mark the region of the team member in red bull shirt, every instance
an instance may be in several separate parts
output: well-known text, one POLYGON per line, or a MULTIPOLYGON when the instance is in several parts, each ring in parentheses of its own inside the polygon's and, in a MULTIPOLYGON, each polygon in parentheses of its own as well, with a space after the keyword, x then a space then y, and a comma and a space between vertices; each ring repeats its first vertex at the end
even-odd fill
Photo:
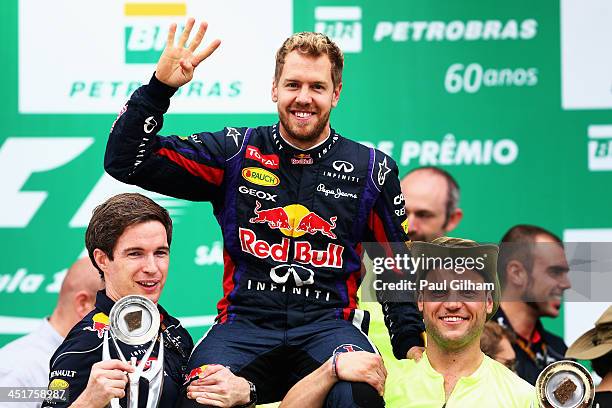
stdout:
MULTIPOLYGON (((190 359, 189 369, 215 363, 230 367, 234 374, 256 386, 245 392, 252 402, 280 401, 291 386, 327 361, 335 353, 358 351, 376 352, 365 335, 370 317, 357 308, 357 294, 362 272, 362 242, 406 241, 404 210, 396 163, 383 153, 344 138, 329 126, 330 112, 338 103, 342 86, 343 54, 327 36, 315 33, 297 33, 286 40, 278 52, 271 97, 278 107, 279 124, 252 128, 227 127, 215 133, 204 132, 185 137, 158 137, 172 94, 192 79, 194 68, 217 49, 218 39, 197 53, 207 27, 203 22, 193 40, 188 41, 194 22, 191 18, 175 45, 176 24, 171 26, 166 47, 150 82, 135 92, 112 127, 105 156, 105 169, 114 178, 168 195, 196 201, 211 201, 224 238, 224 296, 219 302, 216 323, 197 346, 190 359)), ((422 345, 423 322, 414 304, 388 303, 384 309, 396 356, 405 356, 410 347, 422 345)), ((329 390, 327 406, 383 406, 383 401, 374 388, 362 382, 339 381, 329 390)), ((207 367, 193 385, 202 384, 197 392, 188 387, 188 396, 203 404, 219 406, 212 389, 206 386, 207 367)))
MULTIPOLYGON (((139 194, 122 194, 111 198, 95 209, 86 233, 86 245, 90 258, 105 282, 105 289, 98 292, 94 309, 72 329, 50 360, 49 390, 65 390, 66 400, 48 400, 42 406, 65 407, 105 407, 112 398, 121 398, 121 406, 125 407, 125 388, 128 380, 125 372, 135 371, 131 365, 120 360, 114 347, 110 347, 112 360, 102 361, 102 342, 109 323, 109 314, 114 302, 127 295, 142 295, 157 304, 167 277, 170 245, 172 236, 172 222, 167 211, 146 197, 139 194)), ((188 358, 193 348, 193 342, 189 334, 178 321, 158 305, 161 318, 160 331, 164 340, 164 376, 160 407, 174 407, 184 380, 188 358)), ((129 360, 134 357, 139 361, 150 344, 131 346, 118 342, 124 356, 129 360)), ((141 386, 139 406, 146 406, 148 388, 141 386)), ((156 360, 159 344, 156 344, 149 360, 156 360)))

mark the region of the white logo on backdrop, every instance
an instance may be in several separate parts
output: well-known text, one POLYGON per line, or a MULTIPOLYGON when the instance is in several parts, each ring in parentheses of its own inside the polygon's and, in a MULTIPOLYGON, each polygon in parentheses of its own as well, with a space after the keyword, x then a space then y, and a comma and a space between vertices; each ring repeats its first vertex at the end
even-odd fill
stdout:
POLYGON ((588 145, 588 166, 590 171, 612 171, 612 125, 590 125, 588 128, 588 136, 589 140, 588 145))
POLYGON ((94 139, 89 137, 74 138, 38 137, 9 137, 0 148, 0 174, 4 175, 0 180, 0 191, 2 191, 2 198, 0 202, 0 228, 21 228, 26 227, 49 195, 46 191, 21 191, 22 187, 34 173, 50 171, 71 161, 81 154, 93 143, 94 139))
POLYGON ((315 7, 315 31, 326 34, 331 39, 346 53, 358 53, 362 51, 362 23, 361 25, 362 12, 361 8, 356 6, 348 7, 321 7, 315 7))
POLYGON ((149 81, 166 40, 168 27, 173 23, 183 26, 189 16, 197 16, 198 20, 205 19, 209 24, 205 43, 219 37, 224 44, 195 71, 193 80, 179 89, 173 98, 169 113, 276 113, 276 108, 270 99, 270 79, 274 71, 275 52, 283 40, 293 33, 293 0, 258 2, 247 0, 233 0, 231 8, 224 3, 211 0, 184 0, 179 3, 136 3, 129 0, 104 2, 97 5, 94 18, 81 18, 91 15, 90 3, 76 0, 56 0, 49 2, 34 0, 19 0, 19 113, 115 113, 140 85, 149 81), (55 48, 48 44, 68 44, 79 58, 58 59, 55 48), (50 17, 55 23, 52 31, 47 29, 50 17), (244 41, 245 32, 250 38, 247 46, 244 41), (40 66, 45 66, 45 75, 40 75, 40 66), (262 21, 274 21, 274 24, 261 24, 262 21))

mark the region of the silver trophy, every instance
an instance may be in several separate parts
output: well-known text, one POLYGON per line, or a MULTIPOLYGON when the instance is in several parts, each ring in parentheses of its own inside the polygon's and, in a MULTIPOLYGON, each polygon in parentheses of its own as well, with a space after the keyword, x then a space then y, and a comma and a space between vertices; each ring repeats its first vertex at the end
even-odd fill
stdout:
MULTIPOLYGON (((149 368, 145 373, 144 369, 156 343, 160 325, 160 315, 156 305, 150 300, 140 295, 129 295, 118 300, 110 311, 109 322, 109 329, 104 332, 102 361, 110 360, 109 336, 120 359, 125 362, 127 361, 118 345, 117 341, 130 345, 142 345, 152 341, 150 345, 137 366, 137 357, 132 357, 129 363, 135 367, 134 373, 128 373, 129 383, 129 390, 127 394, 127 408, 138 408, 140 378, 146 378, 149 383, 149 389, 146 408, 157 408, 159 403, 163 386, 163 361, 164 357, 163 336, 159 333, 159 350, 156 361, 152 361, 149 368)), ((120 408, 119 398, 113 398, 110 404, 112 408, 120 408)))
POLYGON ((554 363, 548 366, 542 371, 538 377, 535 385, 537 397, 540 407, 549 408, 588 408, 592 406, 595 393, 593 380, 588 370, 578 363, 568 360, 562 360, 554 363))

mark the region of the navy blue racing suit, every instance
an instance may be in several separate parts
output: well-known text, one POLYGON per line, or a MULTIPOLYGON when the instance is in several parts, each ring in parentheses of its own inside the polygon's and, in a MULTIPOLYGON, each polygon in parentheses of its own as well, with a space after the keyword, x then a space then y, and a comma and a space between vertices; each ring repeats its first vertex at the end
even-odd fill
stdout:
MULTIPOLYGON (((108 330, 108 316, 114 303, 103 290, 97 293, 95 309, 74 326, 50 360, 49 390, 64 390, 68 400, 51 399, 44 402, 43 407, 68 407, 81 395, 87 385, 92 365, 102 360, 102 347, 104 332, 108 330)), ((179 397, 179 393, 184 381, 188 359, 193 347, 193 342, 188 332, 183 328, 178 320, 168 314, 162 307, 158 305, 161 319, 160 331, 163 335, 164 343, 164 372, 163 387, 159 407, 174 407, 179 397)), ((136 356, 138 365, 150 344, 132 346, 118 342, 124 357, 128 360, 136 356)), ((148 387, 145 380, 141 379, 139 393, 139 407, 145 407, 147 401, 148 387)), ((157 342, 148 361, 156 361, 158 353, 159 342, 157 342)), ((118 359, 119 357, 111 340, 109 349, 112 359, 118 359)), ((121 407, 126 407, 126 397, 120 400, 121 407)))
MULTIPOLYGON (((105 159, 105 170, 118 180, 160 193, 189 200, 211 202, 224 238, 223 298, 219 301, 216 323, 196 347, 188 365, 195 370, 203 364, 216 363, 230 366, 233 372, 256 383, 260 403, 280 399, 291 385, 329 358, 333 352, 360 349, 375 351, 366 336, 369 316, 357 308, 357 292, 362 276, 362 242, 374 241, 381 243, 406 241, 406 221, 396 165, 392 159, 379 151, 344 138, 332 129, 324 143, 305 151, 292 147, 279 135, 279 124, 253 128, 227 127, 220 131, 196 133, 186 137, 158 137, 171 96, 177 90, 163 84, 153 76, 149 84, 136 90, 114 123, 108 142, 105 159), (285 368, 273 350, 294 358, 285 368), (308 329, 312 335, 313 342, 309 342, 308 329)), ((404 356, 410 347, 423 344, 420 335, 424 328, 420 314, 413 303, 393 303, 385 306, 386 321, 396 353, 404 356)))

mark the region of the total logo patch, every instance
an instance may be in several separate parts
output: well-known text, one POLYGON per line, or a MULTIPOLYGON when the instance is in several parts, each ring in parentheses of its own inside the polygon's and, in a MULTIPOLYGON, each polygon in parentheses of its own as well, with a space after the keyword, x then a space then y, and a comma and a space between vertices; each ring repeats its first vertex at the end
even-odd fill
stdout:
POLYGON ((245 157, 259 162, 264 166, 271 169, 279 169, 279 159, 278 155, 274 154, 270 154, 266 155, 262 154, 258 148, 254 146, 247 146, 246 153, 245 157))
POLYGON ((254 184, 268 187, 280 185, 280 179, 275 175, 267 170, 255 167, 247 167, 242 170, 242 177, 246 180, 254 184))

